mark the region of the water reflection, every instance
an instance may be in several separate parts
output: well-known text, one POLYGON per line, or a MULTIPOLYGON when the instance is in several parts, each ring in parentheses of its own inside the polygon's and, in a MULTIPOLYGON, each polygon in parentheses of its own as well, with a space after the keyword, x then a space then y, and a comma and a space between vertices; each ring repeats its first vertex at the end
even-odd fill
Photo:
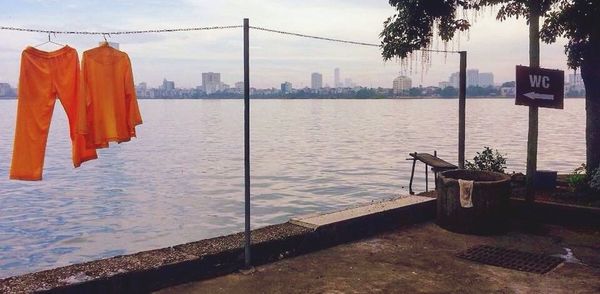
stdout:
MULTIPOLYGON (((44 269, 88 260, 168 246, 239 231, 243 229, 243 129, 241 101, 221 100, 186 101, 144 100, 139 102, 145 120, 138 133, 139 139, 99 151, 100 158, 74 170, 71 165, 69 140, 65 116, 61 107, 56 107, 49 138, 43 182, 8 181, 8 169, 12 148, 16 105, 15 101, 0 101, 3 113, 0 120, 0 277, 44 269)), ((290 216, 330 210, 407 193, 411 162, 404 160, 410 151, 431 152, 436 149, 439 155, 450 162, 456 162, 457 100, 257 100, 252 102, 252 220, 255 227, 286 221, 290 216)), ((467 159, 487 144, 507 154, 509 170, 524 171, 527 133, 527 108, 512 105, 512 100, 469 100, 467 112, 467 159)), ((584 161, 585 137, 584 100, 566 100, 566 110, 540 110, 539 168, 567 172, 584 161)), ((423 166, 418 166, 414 190, 424 190, 423 166)))

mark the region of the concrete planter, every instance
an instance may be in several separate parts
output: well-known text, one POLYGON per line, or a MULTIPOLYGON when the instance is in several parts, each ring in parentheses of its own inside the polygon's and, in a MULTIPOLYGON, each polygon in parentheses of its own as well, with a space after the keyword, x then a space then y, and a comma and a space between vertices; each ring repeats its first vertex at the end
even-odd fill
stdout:
POLYGON ((462 233, 486 235, 487 234, 495 234, 503 232, 507 229, 507 220, 509 216, 508 208, 511 191, 511 179, 509 175, 494 172, 482 171, 460 170, 452 170, 441 173, 438 179, 436 193, 437 191, 437 213, 436 222, 442 227, 451 231, 462 233), (458 179, 469 180, 474 181, 472 195, 473 208, 463 208, 460 203, 460 192, 458 179))

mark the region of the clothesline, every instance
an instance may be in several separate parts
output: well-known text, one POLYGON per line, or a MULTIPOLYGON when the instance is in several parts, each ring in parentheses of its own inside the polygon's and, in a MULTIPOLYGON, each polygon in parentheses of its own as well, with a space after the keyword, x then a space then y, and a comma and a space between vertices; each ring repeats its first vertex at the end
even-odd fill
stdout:
MULTIPOLYGON (((108 31, 104 32, 100 31, 71 31, 49 30, 36 29, 0 26, 0 30, 18 31, 25 32, 43 33, 52 34, 67 34, 90 35, 101 35, 105 36, 118 35, 145 34, 156 33, 168 33, 177 32, 196 31, 219 30, 242 28, 242 25, 230 25, 228 26, 193 27, 185 28, 163 29, 137 30, 127 31, 108 31)), ((340 39, 310 35, 261 27, 249 26, 250 29, 279 34, 289 35, 298 37, 315 39, 325 41, 372 47, 381 47, 381 45, 372 43, 340 39)), ((459 53, 459 51, 445 50, 422 49, 414 51, 446 53, 459 53)))
POLYGON ((98 31, 70 31, 50 30, 32 29, 28 28, 8 27, 0 26, 0 30, 5 30, 27 32, 43 33, 52 34, 67 34, 90 35, 121 35, 138 34, 161 33, 192 31, 215 30, 229 29, 238 28, 242 28, 242 25, 233 25, 229 26, 222 26, 200 27, 165 29, 136 30, 128 31, 108 31, 104 32, 98 31))

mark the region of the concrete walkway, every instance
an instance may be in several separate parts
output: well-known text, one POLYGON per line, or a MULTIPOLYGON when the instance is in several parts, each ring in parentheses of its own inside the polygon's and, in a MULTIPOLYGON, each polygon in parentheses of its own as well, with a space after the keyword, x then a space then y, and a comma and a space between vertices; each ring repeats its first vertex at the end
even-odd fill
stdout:
POLYGON ((431 223, 410 226, 363 240, 257 267, 255 272, 250 274, 232 274, 209 280, 191 283, 161 290, 157 293, 412 293, 416 292, 435 293, 445 292, 470 293, 600 293, 600 229, 572 229, 555 226, 541 226, 530 232, 515 230, 503 236, 486 237, 463 235, 449 232, 431 223), (454 256, 459 252, 479 244, 485 244, 544 254, 566 254, 566 248, 572 250, 575 258, 544 275, 522 272, 470 262, 454 256))

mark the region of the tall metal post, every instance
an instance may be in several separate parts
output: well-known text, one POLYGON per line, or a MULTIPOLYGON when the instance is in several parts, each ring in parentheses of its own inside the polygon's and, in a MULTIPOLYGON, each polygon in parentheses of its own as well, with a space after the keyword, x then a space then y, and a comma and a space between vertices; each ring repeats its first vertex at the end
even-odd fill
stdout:
MULTIPOLYGON (((534 178, 537 168, 538 131, 538 106, 529 106, 529 123, 528 134, 527 155, 526 178, 526 204, 529 206, 530 210, 533 206, 535 195, 534 182, 534 178)), ((530 44, 529 48, 530 62, 530 68, 538 68, 540 65, 540 44, 539 21, 540 16, 536 6, 536 8, 531 8, 529 24, 529 30, 530 44)))
POLYGON ((250 103, 249 99, 250 93, 249 68, 249 18, 244 18, 243 30, 244 32, 244 106, 244 160, 245 182, 245 267, 250 269, 251 263, 251 255, 250 246, 251 242, 250 221, 250 103))
POLYGON ((458 157, 458 165, 460 169, 464 169, 465 155, 465 124, 466 102, 466 79, 467 57, 467 51, 460 51, 460 62, 459 85, 459 128, 458 157))

